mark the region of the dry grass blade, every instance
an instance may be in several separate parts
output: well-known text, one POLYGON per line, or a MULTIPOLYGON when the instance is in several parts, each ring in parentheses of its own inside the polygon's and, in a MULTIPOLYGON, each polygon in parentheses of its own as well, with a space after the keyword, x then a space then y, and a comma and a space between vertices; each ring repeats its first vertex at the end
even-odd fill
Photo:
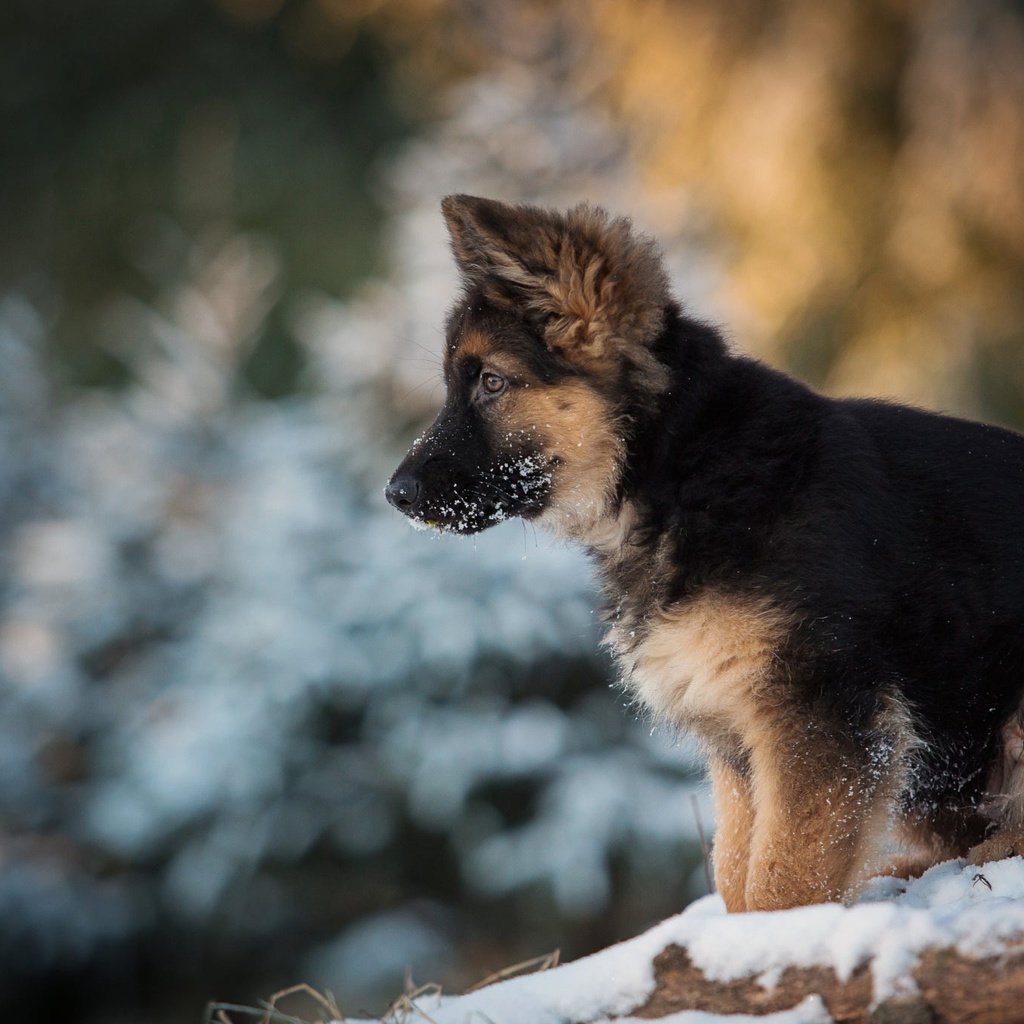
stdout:
POLYGON ((435 983, 424 984, 416 988, 411 988, 411 980, 407 979, 407 991, 397 998, 386 1010, 381 1019, 382 1024, 403 1024, 412 1016, 416 1016, 432 1024, 436 1024, 431 1016, 415 1004, 415 1000, 426 995, 439 996, 443 993, 441 986, 435 983))
MULTIPOLYGON (((205 1024, 235 1024, 230 1013, 259 1019, 258 1024, 327 1024, 333 1022, 344 1024, 345 1018, 332 993, 319 991, 306 983, 300 983, 276 992, 257 1007, 225 1003, 209 1003, 206 1010, 205 1024), (328 1016, 312 1021, 286 1013, 280 1007, 281 1001, 301 994, 312 1001, 328 1016)), ((405 1024, 413 1018, 434 1024, 434 1019, 416 1001, 426 996, 437 997, 442 995, 442 987, 435 983, 414 986, 411 976, 406 974, 406 991, 391 1003, 380 1018, 381 1024, 405 1024)), ((546 971, 560 964, 560 950, 556 949, 550 953, 506 967, 493 973, 468 989, 467 993, 475 992, 489 985, 523 974, 546 971)))
POLYGON ((324 1010, 328 1015, 325 1021, 340 1021, 344 1019, 341 1011, 331 993, 321 993, 307 983, 299 983, 271 995, 267 1006, 267 1012, 260 1024, 271 1024, 271 1014, 277 1011, 277 1004, 283 999, 299 994, 304 994, 324 1010))
POLYGON ((207 1006, 206 1024, 234 1024, 233 1020, 229 1013, 260 1019, 260 1024, 314 1024, 318 1023, 302 1019, 273 1008, 264 1003, 260 1006, 247 1006, 238 1004, 218 1003, 212 1003, 207 1006), (217 1016, 211 1016, 215 1011, 217 1016))
MULTIPOLYGON (((205 1024, 234 1024, 231 1014, 255 1018, 264 1018, 267 1013, 267 1006, 252 1006, 219 1002, 212 1002, 206 1005, 205 1024)), ((275 1024, 311 1024, 273 1010, 271 1021, 275 1024)))
POLYGON ((467 993, 475 992, 491 984, 522 974, 545 971, 558 966, 560 959, 560 950, 556 949, 551 953, 503 968, 486 977, 468 989, 467 993))
POLYGON ((205 1020, 207 1024, 235 1024, 229 1014, 238 1014, 246 1017, 259 1018, 259 1024, 325 1024, 329 1021, 343 1022, 345 1019, 331 992, 321 993, 306 983, 301 983, 275 993, 266 1001, 261 1000, 259 1006, 249 1006, 225 1003, 211 1003, 207 1005, 205 1020), (329 1016, 319 1017, 316 1022, 286 1013, 277 1006, 281 1000, 298 994, 303 994, 319 1006, 329 1016))

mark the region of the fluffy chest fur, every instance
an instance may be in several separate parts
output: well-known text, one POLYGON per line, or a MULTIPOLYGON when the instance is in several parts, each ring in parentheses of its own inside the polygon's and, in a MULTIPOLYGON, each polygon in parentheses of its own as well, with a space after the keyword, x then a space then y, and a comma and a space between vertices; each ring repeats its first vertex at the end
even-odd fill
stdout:
POLYGON ((695 730, 707 742, 747 750, 757 738, 759 706, 772 682, 776 653, 788 630, 787 616, 767 601, 748 600, 708 591, 677 606, 658 610, 642 621, 621 620, 612 627, 605 641, 616 655, 625 682, 656 715, 695 730))

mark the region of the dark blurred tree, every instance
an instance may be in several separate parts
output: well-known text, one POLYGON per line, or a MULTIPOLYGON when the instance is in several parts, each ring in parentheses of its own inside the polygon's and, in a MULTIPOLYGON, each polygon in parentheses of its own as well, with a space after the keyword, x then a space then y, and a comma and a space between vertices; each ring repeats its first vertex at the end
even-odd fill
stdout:
MULTIPOLYGON (((293 0, 225 0, 219 8, 206 0, 96 0, 71 5, 61 0, 13 0, 0 10, 0 214, 6 229, 0 239, 0 289, 26 292, 54 320, 50 339, 56 364, 73 383, 114 384, 129 372, 105 330, 105 307, 120 294, 150 303, 161 285, 181 274, 190 236, 209 229, 255 231, 268 237, 280 264, 283 296, 312 286, 343 295, 355 281, 382 269, 376 240, 381 220, 381 192, 375 181, 381 156, 410 130, 410 116, 395 104, 385 44, 361 19, 316 18, 320 5, 293 0)), ((301 357, 278 302, 249 352, 244 373, 257 392, 273 395, 294 387, 301 357)))

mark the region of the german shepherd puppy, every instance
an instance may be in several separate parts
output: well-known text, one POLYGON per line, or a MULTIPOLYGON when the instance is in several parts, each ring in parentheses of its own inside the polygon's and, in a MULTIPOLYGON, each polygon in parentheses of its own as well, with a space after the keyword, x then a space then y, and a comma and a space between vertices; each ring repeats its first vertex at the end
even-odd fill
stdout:
POLYGON ((466 535, 516 515, 581 543, 591 552, 608 598, 608 638, 626 683, 653 712, 693 731, 707 750, 718 820, 714 849, 715 878, 729 911, 765 910, 848 897, 861 879, 878 870, 890 823, 915 850, 887 869, 902 875, 968 852, 977 864, 1024 849, 1024 728, 1024 437, 1009 431, 879 401, 828 399, 788 376, 729 350, 718 331, 684 314, 672 297, 658 249, 624 220, 585 204, 563 213, 456 194, 441 204, 465 289, 448 317, 444 364, 447 398, 433 426, 414 445, 386 487, 388 501, 416 522, 466 535))

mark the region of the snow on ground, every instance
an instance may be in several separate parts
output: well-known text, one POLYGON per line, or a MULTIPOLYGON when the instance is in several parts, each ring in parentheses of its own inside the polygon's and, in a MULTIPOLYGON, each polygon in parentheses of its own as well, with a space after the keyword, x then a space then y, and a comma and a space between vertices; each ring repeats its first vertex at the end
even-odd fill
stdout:
MULTIPOLYGON (((889 878, 875 879, 855 905, 824 904, 773 913, 727 914, 719 897, 709 895, 640 936, 561 967, 492 985, 475 993, 458 997, 425 996, 414 1001, 417 1012, 435 1024, 522 1024, 566 1024, 620 1017, 638 1008, 654 989, 653 957, 672 943, 686 948, 693 963, 710 979, 724 981, 755 975, 769 988, 785 966, 831 966, 842 981, 870 959, 875 1001, 913 990, 910 975, 920 955, 929 948, 954 947, 963 955, 982 957, 1024 944, 1024 859, 1017 857, 977 868, 956 860, 937 865, 911 883, 889 878)), ((675 1024, 701 1024, 714 1020, 770 1022, 774 1024, 814 1024, 830 1020, 820 1001, 812 999, 789 1011, 767 1017, 719 1016, 693 1011, 662 1018, 675 1024)))
MULTIPOLYGON (((790 1009, 764 1015, 733 1014, 722 1015, 696 1010, 681 1011, 658 1019, 661 1024, 747 1024, 832 1024, 832 1019, 819 996, 814 995, 808 997, 796 1006, 790 1009)), ((616 1018, 615 1024, 651 1024, 650 1018, 616 1018)))

